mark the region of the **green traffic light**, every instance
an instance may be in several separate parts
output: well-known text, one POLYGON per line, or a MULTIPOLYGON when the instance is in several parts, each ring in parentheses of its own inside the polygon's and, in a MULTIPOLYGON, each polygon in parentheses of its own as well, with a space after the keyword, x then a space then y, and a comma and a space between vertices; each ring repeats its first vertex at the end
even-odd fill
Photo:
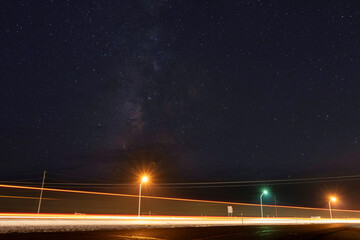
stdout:
POLYGON ((264 194, 268 194, 268 191, 266 190, 263 191, 264 194))

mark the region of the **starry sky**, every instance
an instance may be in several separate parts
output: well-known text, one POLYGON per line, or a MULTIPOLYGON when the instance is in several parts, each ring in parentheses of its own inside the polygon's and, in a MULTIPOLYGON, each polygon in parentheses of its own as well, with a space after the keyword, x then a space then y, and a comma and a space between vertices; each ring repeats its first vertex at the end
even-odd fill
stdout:
POLYGON ((252 180, 332 176, 357 174, 360 169, 360 67, 360 1, 177 1, 147 0, 125 1, 41 1, 1 1, 0 6, 0 65, 1 77, 0 100, 0 176, 5 180, 31 179, 34 175, 41 177, 41 173, 45 168, 51 176, 74 181, 126 182, 144 169, 151 172, 159 181, 170 182, 252 180))

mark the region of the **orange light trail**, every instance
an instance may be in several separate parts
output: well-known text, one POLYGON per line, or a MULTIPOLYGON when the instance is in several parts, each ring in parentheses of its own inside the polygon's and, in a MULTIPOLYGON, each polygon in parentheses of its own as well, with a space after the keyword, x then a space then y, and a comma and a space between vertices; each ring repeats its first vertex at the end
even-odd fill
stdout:
MULTIPOLYGON (((223 204, 227 204, 247 206, 261 206, 258 204, 245 203, 231 202, 222 201, 204 200, 193 199, 179 198, 164 197, 154 196, 142 196, 142 198, 152 199, 165 200, 177 201, 196 202, 204 203, 223 204)), ((138 195, 125 194, 115 193, 100 192, 88 191, 75 190, 63 189, 47 188, 43 188, 44 191, 62 192, 69 193, 87 194, 98 195, 108 196, 125 197, 131 197, 138 198, 138 195)), ((17 189, 32 190, 41 190, 41 187, 34 187, 24 186, 10 185, 0 184, 0 187, 7 188, 17 189)), ((308 210, 319 210, 328 211, 328 208, 315 208, 307 207, 289 206, 277 205, 276 207, 281 208, 303 209, 308 210)), ((333 209, 333 211, 350 212, 360 212, 360 210, 333 209)), ((274 205, 262 205, 265 207, 275 207, 274 205)))
MULTIPOLYGON (((136 220, 159 220, 170 219, 175 221, 178 220, 204 220, 208 221, 215 220, 222 220, 230 222, 233 221, 238 221, 242 219, 255 220, 269 221, 284 220, 310 220, 314 222, 324 220, 328 220, 331 218, 323 218, 315 219, 303 217, 288 217, 266 218, 262 219, 259 217, 237 217, 217 216, 189 216, 175 215, 177 216, 169 215, 161 215, 143 216, 139 219, 137 215, 128 215, 106 214, 80 214, 58 213, 17 213, 9 212, 7 213, 0 213, 0 219, 13 217, 16 218, 36 218, 49 219, 53 218, 60 219, 113 219, 136 220)), ((360 221, 360 218, 333 218, 336 220, 355 220, 360 221)))
MULTIPOLYGON (((7 198, 22 199, 35 199, 37 200, 41 198, 38 197, 32 197, 16 196, 0 195, 0 198, 7 198)), ((51 198, 42 198, 44 200, 57 200, 59 199, 51 198)))

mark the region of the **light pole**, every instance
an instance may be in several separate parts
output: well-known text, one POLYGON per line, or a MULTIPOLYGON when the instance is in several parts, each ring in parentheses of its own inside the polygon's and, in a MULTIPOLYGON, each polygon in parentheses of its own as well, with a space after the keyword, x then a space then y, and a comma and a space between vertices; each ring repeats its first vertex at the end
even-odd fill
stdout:
POLYGON ((331 202, 336 202, 336 198, 335 197, 331 197, 329 203, 329 207, 330 217, 332 221, 332 215, 331 202))
POLYGON ((140 218, 140 214, 141 200, 141 189, 142 183, 144 183, 148 181, 148 177, 147 176, 143 176, 142 180, 139 187, 139 197, 138 212, 138 218, 140 218))
POLYGON ((262 197, 265 193, 265 195, 269 192, 266 190, 264 190, 260 196, 260 200, 261 210, 261 217, 263 220, 263 210, 262 201, 262 197))

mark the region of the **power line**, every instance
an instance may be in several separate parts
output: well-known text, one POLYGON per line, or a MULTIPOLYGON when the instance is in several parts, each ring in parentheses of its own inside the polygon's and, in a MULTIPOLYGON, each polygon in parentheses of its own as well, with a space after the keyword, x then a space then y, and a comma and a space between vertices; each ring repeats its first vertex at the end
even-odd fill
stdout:
POLYGON ((360 175, 348 175, 346 176, 340 176, 328 177, 304 178, 290 179, 286 179, 258 180, 254 180, 236 181, 232 181, 206 182, 178 183, 163 183, 160 185, 208 185, 229 184, 235 184, 262 183, 283 182, 288 182, 307 181, 326 180, 337 179, 352 178, 350 179, 360 178, 360 175))
MULTIPOLYGON (((332 182, 336 182, 353 181, 360 180, 360 175, 345 175, 347 176, 342 176, 307 178, 289 179, 261 180, 239 181, 213 182, 196 182, 174 183, 153 183, 152 187, 156 188, 189 189, 221 188, 229 188, 250 187, 254 187, 264 185, 285 185, 304 184, 315 183, 332 182)), ((47 185, 50 186, 56 186, 66 188, 70 187, 80 189, 116 189, 133 187, 138 184, 132 183, 89 183, 81 182, 77 183, 71 182, 48 182, 47 185)), ((0 184, 20 184, 30 186, 39 186, 40 182, 12 181, 0 181, 0 184)))
MULTIPOLYGON (((360 175, 348 175, 344 176, 320 177, 289 179, 282 179, 260 180, 246 180, 240 181, 206 182, 198 182, 166 183, 154 183, 154 186, 163 187, 167 187, 176 186, 180 188, 181 186, 190 188, 193 187, 229 187, 250 186, 254 186, 266 184, 269 185, 297 184, 302 184, 318 182, 326 182, 349 181, 353 181, 360 180, 360 175)), ((105 183, 73 182, 48 182, 47 185, 56 185, 67 186, 65 185, 74 186, 105 186, 103 187, 131 186, 138 185, 134 183, 105 183)), ((39 182, 30 181, 0 181, 0 183, 26 184, 39 184, 39 182)))

